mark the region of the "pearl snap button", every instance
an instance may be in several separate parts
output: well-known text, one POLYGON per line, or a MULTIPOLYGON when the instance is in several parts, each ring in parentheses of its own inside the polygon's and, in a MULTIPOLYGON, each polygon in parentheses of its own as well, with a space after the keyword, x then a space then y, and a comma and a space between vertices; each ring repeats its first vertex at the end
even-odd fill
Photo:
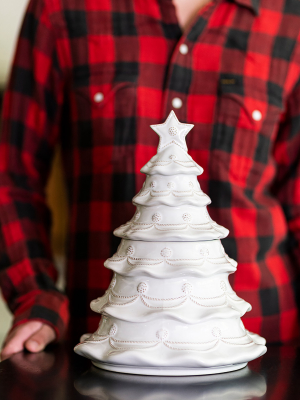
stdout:
POLYGON ((185 55, 187 54, 189 50, 187 45, 183 43, 184 44, 181 44, 179 48, 179 52, 184 55, 185 55))
POLYGON ((175 97, 172 101, 172 106, 177 109, 181 108, 182 106, 182 101, 181 99, 176 97, 176 99, 175 97))
POLYGON ((252 118, 256 121, 260 121, 262 118, 262 113, 258 110, 254 110, 252 113, 252 118))
POLYGON ((103 101, 104 97, 103 93, 99 92, 95 94, 94 97, 94 101, 98 103, 102 101, 103 101))

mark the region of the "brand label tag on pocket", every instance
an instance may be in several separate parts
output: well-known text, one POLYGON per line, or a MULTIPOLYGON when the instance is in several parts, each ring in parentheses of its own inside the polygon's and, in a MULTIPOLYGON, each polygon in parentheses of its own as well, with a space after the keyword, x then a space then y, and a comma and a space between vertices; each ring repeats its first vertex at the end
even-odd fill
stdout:
POLYGON ((243 77, 242 75, 234 74, 222 74, 220 75, 219 86, 219 92, 220 94, 227 93, 233 93, 238 94, 243 96, 244 94, 244 90, 243 77))

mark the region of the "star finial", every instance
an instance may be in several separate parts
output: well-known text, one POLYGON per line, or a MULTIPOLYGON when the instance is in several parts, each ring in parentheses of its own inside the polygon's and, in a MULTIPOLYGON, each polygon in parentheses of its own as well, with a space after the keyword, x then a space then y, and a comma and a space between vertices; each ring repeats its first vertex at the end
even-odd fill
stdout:
POLYGON ((157 152, 161 151, 169 145, 174 144, 178 146, 187 152, 187 146, 185 140, 187 133, 195 126, 192 124, 188 124, 180 123, 177 118, 173 110, 172 110, 164 123, 156 125, 149 126, 158 134, 160 138, 158 147, 157 152))

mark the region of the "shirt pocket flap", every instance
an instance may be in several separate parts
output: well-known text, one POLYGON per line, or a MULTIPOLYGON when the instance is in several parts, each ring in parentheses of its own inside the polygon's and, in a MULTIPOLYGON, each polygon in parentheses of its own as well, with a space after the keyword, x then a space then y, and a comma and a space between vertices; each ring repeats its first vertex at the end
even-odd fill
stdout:
POLYGON ((113 68, 112 69, 102 70, 88 74, 82 75, 79 74, 74 77, 74 91, 76 96, 79 96, 87 101, 91 107, 102 108, 111 101, 118 91, 127 88, 132 88, 136 86, 136 76, 129 73, 125 74, 123 73, 118 75, 113 68))
POLYGON ((255 131, 260 131, 267 114, 267 110, 268 106, 266 97, 266 93, 261 90, 254 88, 251 93, 251 97, 246 95, 244 92, 244 87, 241 85, 225 83, 224 82, 232 81, 228 79, 221 82, 219 89, 219 98, 217 112, 218 122, 224 124, 237 128, 255 131))
POLYGON ((243 81, 243 77, 232 76, 230 75, 221 78, 219 85, 219 98, 217 110, 218 118, 218 122, 228 124, 233 127, 259 132, 262 130, 263 125, 272 125, 278 118, 284 108, 281 94, 276 88, 270 87, 265 83, 259 84, 248 85, 246 91, 243 81))
POLYGON ((122 73, 118 75, 114 69, 103 70, 98 72, 80 76, 76 76, 74 80, 73 89, 74 96, 71 103, 79 120, 86 120, 87 117, 96 118, 103 117, 105 111, 105 116, 110 118, 126 116, 128 113, 131 114, 134 107, 136 94, 136 76, 122 73), (117 110, 120 115, 115 115, 117 110))

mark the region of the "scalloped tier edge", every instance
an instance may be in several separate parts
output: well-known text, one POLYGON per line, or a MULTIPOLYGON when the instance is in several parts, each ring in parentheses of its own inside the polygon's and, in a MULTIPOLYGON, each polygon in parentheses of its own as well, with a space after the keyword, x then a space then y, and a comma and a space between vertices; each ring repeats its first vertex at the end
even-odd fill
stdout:
POLYGON ((149 367, 164 368, 168 367, 177 368, 209 368, 222 366, 230 364, 237 364, 246 363, 263 355, 267 350, 265 345, 255 342, 249 333, 247 342, 240 340, 241 343, 216 339, 210 346, 210 348, 204 349, 197 349, 175 348, 173 344, 166 341, 157 343, 147 348, 134 348, 117 347, 108 339, 100 342, 92 341, 86 341, 77 345, 74 349, 77 354, 84 356, 90 359, 94 362, 103 362, 118 365, 129 365, 139 367, 149 367))
POLYGON ((161 229, 159 224, 141 224, 127 223, 114 230, 114 235, 125 239, 148 241, 153 241, 157 242, 162 241, 200 241, 222 239, 229 235, 229 230, 215 223, 210 223, 208 228, 193 227, 188 224, 182 224, 176 228, 174 224, 173 230, 171 225, 166 230, 165 226, 161 229))

